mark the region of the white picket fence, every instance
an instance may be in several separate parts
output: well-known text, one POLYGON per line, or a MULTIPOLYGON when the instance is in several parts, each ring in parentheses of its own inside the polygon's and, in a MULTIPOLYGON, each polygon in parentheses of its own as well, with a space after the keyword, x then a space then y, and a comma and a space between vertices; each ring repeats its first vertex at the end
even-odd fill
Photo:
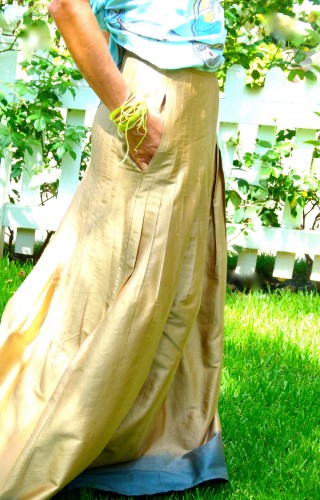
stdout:
MULTIPOLYGON (((235 65, 228 72, 224 95, 220 101, 219 143, 221 148, 226 178, 232 174, 232 168, 235 155, 235 144, 228 138, 240 136, 240 151, 261 153, 261 147, 256 144, 256 138, 273 143, 278 129, 296 129, 295 148, 290 159, 290 166, 301 174, 309 172, 312 166, 314 146, 304 141, 316 139, 320 126, 320 118, 314 111, 320 112, 320 83, 308 81, 289 82, 283 72, 278 68, 274 68, 269 72, 263 89, 248 89, 245 84, 245 71, 241 66, 235 65)), ((288 202, 280 215, 281 227, 273 228, 255 224, 255 229, 247 234, 239 231, 236 236, 231 235, 232 243, 244 248, 238 257, 236 272, 240 274, 251 274, 255 269, 258 251, 276 254, 274 276, 281 278, 291 278, 296 255, 308 254, 313 256, 313 265, 310 279, 316 281, 320 281, 320 230, 300 230, 302 218, 302 210, 298 211, 298 215, 295 219, 291 215, 288 202)), ((252 171, 253 176, 259 173, 252 171)), ((316 168, 320 169, 319 163, 316 168)))
MULTIPOLYGON (((256 138, 273 142, 278 129, 297 128, 295 143, 298 147, 294 150, 291 163, 298 172, 310 171, 314 146, 305 143, 306 140, 315 139, 320 127, 320 118, 314 112, 320 110, 320 83, 307 81, 290 83, 280 69, 276 68, 269 71, 264 89, 248 89, 245 85, 245 70, 239 66, 234 66, 228 71, 224 94, 220 98, 219 128, 218 133, 226 177, 231 174, 236 147, 230 138, 239 135, 241 151, 257 151, 256 138)), ((5 227, 17 228, 15 251, 24 254, 33 255, 36 230, 55 230, 59 223, 78 185, 81 151, 81 145, 75 143, 76 161, 67 154, 63 160, 57 200, 47 206, 39 206, 39 188, 30 187, 30 177, 27 169, 23 172, 21 185, 19 206, 8 203, 9 182, 11 163, 10 150, 0 164, 0 254, 2 256, 4 232, 5 227)), ((239 254, 236 272, 240 274, 251 274, 255 268, 258 251, 269 252, 276 255, 274 276, 289 279, 292 275, 294 261, 297 255, 308 254, 313 257, 312 280, 320 281, 320 231, 299 229, 301 222, 301 213, 295 220, 291 217, 289 208, 285 207, 280 228, 265 227, 258 225, 247 234, 240 231, 235 235, 231 235, 232 243, 242 247, 243 251, 239 254)), ((62 107, 66 109, 66 119, 69 124, 80 125, 91 119, 99 102, 94 93, 83 84, 78 87, 75 99, 69 93, 62 98, 62 107)), ((15 80, 17 64, 15 52, 0 53, 0 65, 1 79, 11 83, 15 80)), ((32 157, 25 157, 26 165, 39 164, 42 160, 40 149, 35 148, 32 157)), ((0 85, 0 90, 9 91, 0 85)))

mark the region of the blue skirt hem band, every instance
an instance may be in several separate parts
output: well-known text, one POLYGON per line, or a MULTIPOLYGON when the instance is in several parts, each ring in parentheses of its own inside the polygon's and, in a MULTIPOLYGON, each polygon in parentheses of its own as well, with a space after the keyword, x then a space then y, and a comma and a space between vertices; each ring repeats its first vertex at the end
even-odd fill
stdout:
POLYGON ((143 456, 133 461, 96 468, 87 469, 65 487, 69 490, 84 487, 88 487, 130 496, 143 495, 149 495, 171 491, 178 491, 190 488, 208 480, 229 480, 224 456, 221 433, 216 433, 212 439, 205 444, 179 457, 167 456, 143 456))

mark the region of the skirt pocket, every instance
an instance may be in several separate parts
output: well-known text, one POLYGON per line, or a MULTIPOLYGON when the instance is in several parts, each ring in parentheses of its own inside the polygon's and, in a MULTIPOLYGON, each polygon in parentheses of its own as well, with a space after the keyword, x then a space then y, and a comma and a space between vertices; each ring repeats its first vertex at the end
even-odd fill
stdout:
POLYGON ((154 163, 155 163, 160 152, 163 152, 165 148, 166 140, 167 121, 166 118, 166 99, 167 101, 166 87, 163 91, 162 101, 158 110, 154 112, 148 107, 149 111, 158 116, 161 117, 163 124, 163 128, 161 137, 158 145, 153 156, 152 157, 147 167, 143 170, 139 167, 129 153, 128 158, 131 165, 138 169, 142 173, 143 173, 150 169, 154 163))
POLYGON ((152 166, 157 163, 157 159, 160 153, 166 150, 167 138, 168 107, 167 104, 169 98, 168 93, 169 79, 166 74, 167 70, 159 70, 128 53, 127 52, 122 70, 123 75, 132 93, 136 96, 138 100, 145 100, 149 111, 153 115, 157 115, 163 119, 163 129, 161 138, 157 148, 148 166, 142 171, 141 169, 129 154, 127 156, 127 145, 125 137, 120 137, 118 143, 119 147, 118 152, 120 163, 124 157, 126 159, 118 166, 126 168, 133 169, 141 174, 149 171, 152 166))

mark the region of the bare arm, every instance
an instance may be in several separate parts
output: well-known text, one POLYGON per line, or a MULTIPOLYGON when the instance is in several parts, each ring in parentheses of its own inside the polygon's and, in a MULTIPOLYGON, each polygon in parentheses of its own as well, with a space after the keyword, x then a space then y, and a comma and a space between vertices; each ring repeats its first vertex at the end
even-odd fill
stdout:
MULTIPOLYGON (((113 60, 108 49, 108 34, 102 32, 90 6, 89 0, 51 0, 48 9, 68 47, 69 51, 81 73, 108 109, 111 111, 119 107, 125 100, 130 92, 125 80, 113 60)), ((133 150, 142 137, 135 128, 128 132, 128 137, 130 148, 130 154, 142 171, 147 167, 160 141, 163 129, 163 124, 160 117, 149 113, 147 120, 147 134, 143 142, 137 151, 133 150)))
POLYGON ((126 98, 129 92, 125 81, 112 59, 107 47, 107 38, 100 29, 99 25, 90 7, 89 0, 52 0, 49 5, 48 9, 66 43, 71 55, 80 71, 89 84, 110 111, 120 106, 126 98))

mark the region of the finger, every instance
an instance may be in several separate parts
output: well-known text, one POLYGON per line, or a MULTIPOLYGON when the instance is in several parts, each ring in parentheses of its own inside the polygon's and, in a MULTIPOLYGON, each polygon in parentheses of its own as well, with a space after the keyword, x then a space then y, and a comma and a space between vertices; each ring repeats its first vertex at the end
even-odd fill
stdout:
POLYGON ((137 166, 142 170, 143 170, 148 166, 149 162, 139 156, 138 157, 135 155, 130 154, 131 159, 132 159, 137 166))
POLYGON ((139 166, 140 166, 141 170, 145 170, 149 165, 149 164, 145 162, 141 162, 139 166))

